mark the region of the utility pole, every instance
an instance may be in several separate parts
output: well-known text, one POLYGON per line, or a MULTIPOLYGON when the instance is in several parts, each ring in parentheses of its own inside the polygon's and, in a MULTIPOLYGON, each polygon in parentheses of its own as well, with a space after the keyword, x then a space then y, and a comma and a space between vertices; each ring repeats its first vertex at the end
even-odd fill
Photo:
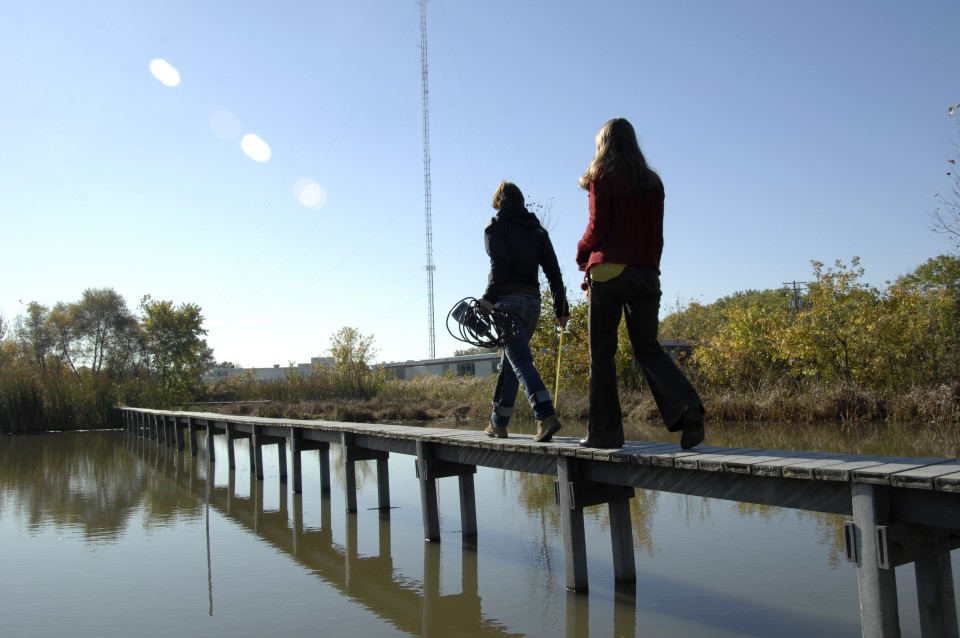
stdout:
POLYGON ((424 189, 425 197, 426 255, 427 262, 425 269, 428 275, 428 314, 429 358, 435 358, 434 293, 434 271, 432 243, 431 190, 429 136, 428 77, 427 22, 427 0, 419 0, 420 8, 421 52, 422 80, 423 136, 424 189))
POLYGON ((799 286, 807 284, 807 282, 800 282, 795 281, 791 282, 785 282, 782 284, 792 289, 793 295, 791 302, 791 308, 795 314, 798 309, 801 309, 802 305, 802 299, 800 299, 799 290, 799 286))

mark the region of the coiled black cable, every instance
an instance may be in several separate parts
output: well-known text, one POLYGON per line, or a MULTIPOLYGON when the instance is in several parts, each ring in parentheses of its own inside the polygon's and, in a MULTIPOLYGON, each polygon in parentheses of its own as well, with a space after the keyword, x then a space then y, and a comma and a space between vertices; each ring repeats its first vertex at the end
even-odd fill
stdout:
POLYGON ((488 312, 483 312, 478 300, 470 296, 457 302, 448 314, 446 323, 448 332, 451 336, 458 340, 476 347, 493 349, 504 347, 514 335, 514 318, 502 310, 495 308, 488 312), (451 318, 457 326, 456 333, 451 327, 451 318))

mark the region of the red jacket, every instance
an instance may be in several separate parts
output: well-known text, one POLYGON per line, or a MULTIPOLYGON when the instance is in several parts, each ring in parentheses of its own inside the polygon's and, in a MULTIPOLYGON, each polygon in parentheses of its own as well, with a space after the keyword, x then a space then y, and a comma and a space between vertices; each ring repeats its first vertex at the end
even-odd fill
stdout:
POLYGON ((578 243, 576 260, 581 271, 587 272, 592 265, 603 262, 609 262, 655 269, 659 272, 663 243, 663 232, 664 188, 658 177, 653 188, 639 193, 632 190, 626 178, 615 169, 606 169, 589 186, 589 220, 584 234, 578 243))

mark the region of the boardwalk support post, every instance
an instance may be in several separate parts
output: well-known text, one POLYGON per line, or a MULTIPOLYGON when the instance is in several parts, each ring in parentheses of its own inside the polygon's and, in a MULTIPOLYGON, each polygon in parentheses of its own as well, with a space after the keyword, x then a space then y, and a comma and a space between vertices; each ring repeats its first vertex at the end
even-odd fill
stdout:
MULTIPOLYGON (((873 528, 861 527, 855 520, 845 522, 845 541, 848 560, 859 565, 861 612, 865 636, 900 636, 897 606, 889 607, 889 598, 896 600, 895 568, 913 562, 915 568, 921 635, 925 638, 943 638, 960 636, 958 625, 950 552, 960 546, 960 541, 948 530, 934 527, 904 524, 896 521, 875 524, 873 528), (880 603, 887 605, 883 615, 872 610, 877 603, 877 596, 888 597, 880 603), (875 576, 864 572, 864 566, 869 565, 872 555, 876 558, 875 576), (873 542, 873 550, 866 549, 873 542)), ((873 503, 881 502, 881 514, 886 493, 881 489, 869 490, 863 483, 854 483, 855 504, 853 513, 857 516, 856 494, 860 494, 864 507, 870 507, 871 499, 864 495, 869 492, 874 491, 873 503)))
POLYGON ((291 460, 293 479, 292 491, 297 494, 302 492, 302 463, 300 454, 302 447, 302 432, 299 428, 291 427, 287 439, 291 460))
POLYGON ((566 588, 571 591, 584 592, 588 591, 588 573, 583 514, 583 510, 574 507, 570 484, 579 478, 580 473, 577 461, 569 457, 562 456, 557 458, 557 478, 555 486, 557 499, 561 512, 561 527, 563 539, 566 582, 566 588))
POLYGON ((227 445, 228 467, 231 471, 236 469, 236 460, 235 441, 237 437, 235 434, 235 426, 229 422, 225 424, 225 432, 227 445))
POLYGON ((959 635, 950 552, 958 547, 958 540, 947 530, 925 526, 909 525, 895 522, 888 525, 877 526, 877 535, 882 569, 890 569, 913 562, 915 569, 921 633, 924 638, 955 638, 959 635))
POLYGON ((250 475, 255 475, 257 465, 255 452, 252 439, 252 433, 246 433, 239 430, 236 424, 227 421, 223 424, 227 442, 228 464, 229 469, 236 470, 236 440, 241 439, 248 439, 250 444, 248 447, 250 475))
MULTIPOLYGON (((437 479, 455 476, 458 477, 460 501, 461 527, 461 532, 464 539, 475 538, 477 534, 476 498, 475 494, 474 477, 476 473, 476 466, 472 465, 440 460, 421 454, 423 448, 418 444, 418 456, 416 466, 417 476, 420 480, 422 496, 426 481, 433 481, 432 490, 436 490, 435 483, 437 479)), ((439 540, 439 527, 436 531, 436 538, 426 540, 439 540)), ((425 535, 429 531, 425 524, 425 535)), ((432 502, 437 503, 435 497, 432 502)))
POLYGON ((195 421, 192 417, 188 417, 188 436, 192 455, 196 457, 198 453, 197 432, 200 426, 195 421))
POLYGON ((635 495, 635 488, 581 480, 576 460, 566 457, 559 457, 557 479, 555 484, 556 500, 561 509, 561 521, 564 540, 564 549, 567 574, 567 588, 576 591, 588 591, 586 549, 584 538, 583 508, 608 503, 611 525, 611 537, 615 580, 619 582, 631 582, 636 580, 630 501, 635 495))
POLYGON ((181 423, 179 423, 177 415, 173 417, 174 438, 176 449, 181 452, 185 450, 185 445, 183 429, 181 423))
POLYGON ((215 462, 214 431, 214 426, 213 422, 208 420, 206 423, 206 444, 208 461, 211 463, 215 462))
POLYGON ((320 450, 321 478, 321 491, 327 494, 330 490, 329 461, 329 450, 330 444, 326 442, 303 439, 303 428, 291 427, 288 439, 293 467, 293 485, 292 489, 294 493, 302 493, 302 465, 301 452, 313 450, 320 450))
POLYGON ((917 558, 915 562, 915 569, 921 628, 921 635, 941 638, 960 636, 957 614, 950 552, 952 543, 944 543, 942 536, 936 538, 931 538, 928 547, 932 550, 927 554, 917 558))
POLYGON ((381 510, 388 510, 390 506, 388 462, 389 452, 359 447, 355 445, 355 436, 350 433, 343 433, 341 438, 344 449, 345 488, 346 512, 357 512, 355 461, 376 460, 378 476, 378 505, 381 510))
POLYGON ((166 415, 162 414, 157 416, 157 439, 158 443, 163 444, 167 444, 167 438, 166 415))
POLYGON ((878 526, 889 524, 889 501, 887 489, 881 486, 864 483, 853 483, 851 487, 854 525, 856 561, 858 573, 862 635, 866 638, 896 638, 900 636, 899 618, 895 572, 892 568, 885 569, 880 565, 887 562, 885 554, 885 544, 881 544, 882 537, 877 531, 878 526))
POLYGON ((278 445, 278 464, 280 483, 286 483, 287 477, 287 465, 286 450, 287 438, 274 436, 265 434, 255 431, 252 436, 251 443, 253 454, 253 460, 256 470, 256 478, 259 480, 264 480, 263 460, 262 448, 266 445, 278 445))
POLYGON ((419 482, 424 533, 425 540, 435 542, 440 540, 439 509, 437 495, 436 476, 431 474, 429 461, 432 461, 432 446, 419 439, 416 443, 416 474, 419 482))

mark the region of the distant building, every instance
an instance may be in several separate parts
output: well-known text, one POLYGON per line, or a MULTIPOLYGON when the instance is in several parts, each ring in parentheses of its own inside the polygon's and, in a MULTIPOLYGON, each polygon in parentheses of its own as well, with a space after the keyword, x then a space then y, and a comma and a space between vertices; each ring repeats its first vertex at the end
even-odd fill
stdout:
MULTIPOLYGON (((480 378, 496 374, 501 356, 499 350, 484 353, 440 358, 373 364, 372 369, 382 369, 388 379, 399 380, 409 380, 419 376, 442 376, 449 371, 457 377, 472 376, 480 378)), ((252 370, 255 379, 266 381, 283 380, 292 366, 275 365, 268 368, 215 368, 203 376, 203 381, 214 383, 245 374, 252 370)), ((693 349, 689 342, 682 340, 661 340, 661 346, 675 360, 681 357, 688 357, 693 349)), ((312 357, 310 363, 293 364, 293 368, 303 377, 309 376, 317 364, 330 366, 334 363, 332 357, 312 357)))
POLYGON ((397 380, 409 380, 418 376, 441 376, 450 371, 456 376, 461 377, 466 376, 485 377, 496 373, 500 358, 499 352, 492 351, 488 353, 476 354, 442 358, 375 364, 375 368, 384 370, 387 378, 397 380))
POLYGON ((303 377, 309 376, 317 364, 326 365, 333 365, 333 357, 312 357, 310 363, 292 364, 284 367, 279 364, 266 368, 214 368, 201 377, 204 382, 214 383, 252 372, 255 380, 271 381, 282 380, 286 377, 291 367, 303 377))
POLYGON ((693 353, 694 348, 690 342, 685 340, 660 339, 660 344, 664 351, 675 361, 689 358, 693 353))

